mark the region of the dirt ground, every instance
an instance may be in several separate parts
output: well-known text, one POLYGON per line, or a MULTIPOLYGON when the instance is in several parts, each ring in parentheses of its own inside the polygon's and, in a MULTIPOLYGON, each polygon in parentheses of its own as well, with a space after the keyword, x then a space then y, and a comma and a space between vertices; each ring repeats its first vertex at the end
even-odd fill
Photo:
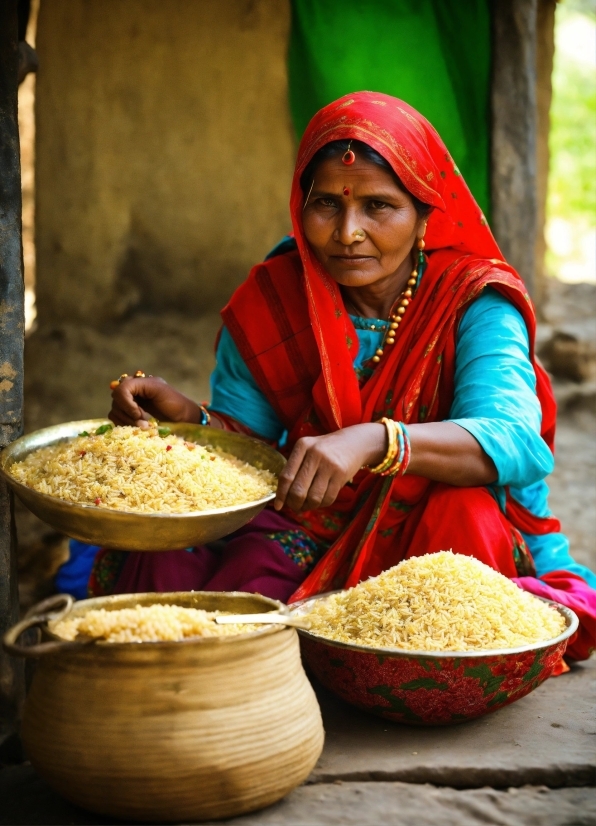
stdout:
POLYGON ((554 377, 553 384, 559 409, 554 472, 548 481, 551 492, 550 503, 554 514, 560 518, 563 530, 569 536, 573 557, 596 571, 596 284, 566 284, 550 279, 548 298, 544 308, 544 322, 539 326, 538 351, 546 366, 554 377))
POLYGON ((561 520, 563 532, 569 537, 572 554, 576 560, 596 571, 596 415, 585 410, 559 416, 556 445, 556 463, 555 470, 549 480, 551 509, 556 516, 561 520))

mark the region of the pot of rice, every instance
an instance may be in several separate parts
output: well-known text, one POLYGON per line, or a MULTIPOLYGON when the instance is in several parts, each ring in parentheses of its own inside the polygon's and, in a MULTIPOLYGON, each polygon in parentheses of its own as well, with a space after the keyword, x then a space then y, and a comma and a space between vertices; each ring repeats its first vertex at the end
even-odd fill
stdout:
POLYGON ((268 445, 244 435, 193 424, 179 423, 156 424, 145 431, 134 427, 114 427, 107 419, 72 422, 40 430, 16 440, 0 454, 0 472, 16 494, 31 511, 58 531, 81 541, 110 548, 138 551, 160 551, 188 547, 214 541, 240 528, 255 516, 274 498, 278 477, 285 464, 284 457, 268 445))
POLYGON ((292 612, 309 617, 310 631, 300 630, 303 658, 308 668, 325 686, 346 701, 366 711, 399 722, 418 725, 443 725, 461 722, 494 711, 527 695, 553 673, 579 623, 572 610, 524 592, 513 582, 476 559, 448 551, 410 559, 348 590, 319 596, 291 605, 292 612))
POLYGON ((143 822, 190 822, 231 817, 272 804, 306 779, 321 753, 324 736, 319 706, 301 664, 298 638, 294 629, 277 625, 216 625, 216 613, 257 613, 284 610, 280 603, 254 594, 191 592, 187 593, 121 595, 73 602, 70 597, 58 596, 39 605, 4 637, 4 648, 13 655, 39 658, 23 713, 22 736, 27 756, 44 780, 72 803, 107 816, 143 822), (23 632, 35 626, 41 628, 42 642, 30 646, 23 632))

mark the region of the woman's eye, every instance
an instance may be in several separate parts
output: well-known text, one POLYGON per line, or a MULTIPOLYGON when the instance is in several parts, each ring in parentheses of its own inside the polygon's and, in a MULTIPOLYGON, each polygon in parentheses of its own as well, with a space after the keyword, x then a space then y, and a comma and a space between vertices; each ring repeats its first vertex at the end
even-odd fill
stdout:
POLYGON ((373 200, 369 202, 369 204, 370 208, 374 210, 380 210, 384 209, 388 207, 388 203, 378 200, 373 200))
POLYGON ((335 207, 336 203, 334 199, 330 198, 320 198, 318 202, 321 206, 326 207, 335 207))

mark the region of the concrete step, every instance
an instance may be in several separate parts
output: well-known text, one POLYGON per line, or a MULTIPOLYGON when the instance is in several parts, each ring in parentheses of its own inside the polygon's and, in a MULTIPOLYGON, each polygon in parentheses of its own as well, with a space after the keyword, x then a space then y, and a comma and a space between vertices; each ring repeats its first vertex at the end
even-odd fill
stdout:
MULTIPOLYGON (((596 789, 592 787, 574 787, 554 790, 543 786, 526 786, 522 788, 458 790, 426 784, 410 784, 398 782, 338 782, 332 783, 308 784, 297 789, 282 801, 262 811, 225 821, 208 821, 203 826, 340 826, 465 826, 593 826, 596 822, 596 789)), ((3 801, 0 824, 14 826, 73 824, 93 826, 119 824, 124 822, 90 814, 71 806, 53 794, 35 774, 30 765, 0 771, 0 797, 3 801)))

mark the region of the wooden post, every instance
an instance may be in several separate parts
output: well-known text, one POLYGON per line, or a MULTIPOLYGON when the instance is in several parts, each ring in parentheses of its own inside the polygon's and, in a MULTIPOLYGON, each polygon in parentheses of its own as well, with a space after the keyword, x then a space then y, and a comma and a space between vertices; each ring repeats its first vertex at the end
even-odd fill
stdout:
POLYGON ((492 174, 491 185, 492 225, 496 238, 507 261, 518 270, 532 295, 535 291, 535 243, 538 221, 537 168, 536 35, 538 0, 498 0, 493 5, 492 140, 492 174))
MULTIPOLYGON (((17 0, 1 0, 0 5, 0 449, 22 434, 23 400, 24 292, 21 237, 21 196, 19 139, 17 114, 18 92, 18 41, 17 0)), ((0 482, 0 636, 18 620, 18 606, 16 548, 12 496, 4 483, 0 482)), ((11 731, 17 719, 24 694, 24 670, 21 662, 10 658, 0 651, 0 736, 11 731)))
POLYGON ((533 298, 540 314, 547 297, 547 276, 545 268, 546 243, 545 232, 549 162, 550 109, 552 97, 552 77, 554 57, 555 11, 558 0, 538 0, 536 37, 537 57, 537 195, 537 230, 535 254, 535 285, 533 298))

